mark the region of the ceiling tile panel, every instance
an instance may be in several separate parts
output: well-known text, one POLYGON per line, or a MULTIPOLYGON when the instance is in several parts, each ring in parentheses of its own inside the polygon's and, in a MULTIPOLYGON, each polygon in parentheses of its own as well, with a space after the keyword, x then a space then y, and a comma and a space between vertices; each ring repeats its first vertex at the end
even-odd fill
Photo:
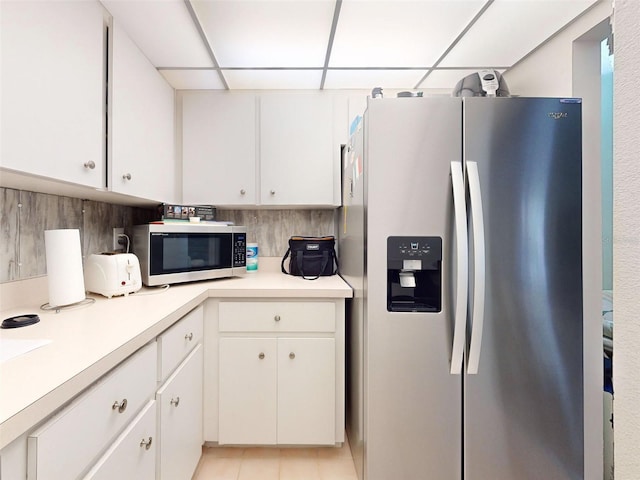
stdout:
POLYGON ((430 67, 445 52, 448 47, 481 9, 486 0, 466 1, 462 0, 382 1, 345 0, 342 5, 329 65, 331 67, 430 67))
POLYGON ((328 70, 325 81, 325 88, 330 89, 363 89, 370 90, 376 87, 390 88, 395 89, 412 89, 425 74, 427 70, 328 70))
POLYGON ((228 84, 230 89, 319 89, 321 84, 322 72, 321 68, 316 70, 223 70, 223 74, 228 84))
POLYGON ((221 80, 218 72, 214 69, 182 69, 180 70, 160 70, 160 72, 170 85, 176 89, 186 90, 197 89, 226 89, 221 80))
POLYGON ((142 1, 138 0, 101 0, 104 6, 119 23, 155 67, 212 67, 213 63, 192 20, 183 0, 142 1))
POLYGON ((195 10, 218 62, 221 67, 323 67, 334 13, 335 0, 298 0, 292 1, 264 0, 191 0, 195 10))
POLYGON ((455 47, 448 54, 438 66, 443 67, 462 67, 473 65, 511 66, 572 20, 590 6, 597 0, 495 0, 455 47))

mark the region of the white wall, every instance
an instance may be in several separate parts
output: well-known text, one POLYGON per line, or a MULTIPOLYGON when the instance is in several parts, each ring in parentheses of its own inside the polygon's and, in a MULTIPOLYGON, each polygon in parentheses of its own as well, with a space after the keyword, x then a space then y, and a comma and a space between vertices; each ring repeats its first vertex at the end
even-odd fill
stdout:
POLYGON ((616 0, 614 22, 614 53, 615 59, 614 82, 614 294, 615 327, 614 336, 614 365, 615 475, 616 480, 636 480, 640 478, 640 353, 640 236, 640 193, 640 97, 637 90, 640 80, 640 3, 636 0, 616 0))
POLYGON ((504 76, 512 94, 523 96, 536 96, 565 97, 572 96, 573 74, 572 60, 573 56, 573 41, 610 16, 611 12, 611 2, 607 0, 598 4, 532 54, 507 71, 504 76))

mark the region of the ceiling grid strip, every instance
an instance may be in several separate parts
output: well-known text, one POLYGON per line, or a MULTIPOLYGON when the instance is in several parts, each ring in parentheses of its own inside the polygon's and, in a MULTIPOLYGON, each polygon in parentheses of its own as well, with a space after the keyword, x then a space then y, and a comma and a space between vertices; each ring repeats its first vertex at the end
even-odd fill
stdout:
POLYGON ((218 74, 223 85, 226 90, 230 90, 229 86, 220 68, 212 48, 202 26, 198 17, 192 5, 190 0, 184 0, 184 3, 199 34, 208 53, 213 63, 214 67, 218 74))
POLYGON ((336 0, 336 1, 332 23, 325 59, 320 86, 320 90, 323 90, 324 88, 327 72, 336 31, 341 9, 342 4, 342 0, 336 0))
POLYGON ((420 86, 454 48, 486 11, 494 2, 494 0, 487 0, 487 1, 474 17, 453 41, 449 46, 430 68, 414 87, 414 89, 420 88, 420 86))

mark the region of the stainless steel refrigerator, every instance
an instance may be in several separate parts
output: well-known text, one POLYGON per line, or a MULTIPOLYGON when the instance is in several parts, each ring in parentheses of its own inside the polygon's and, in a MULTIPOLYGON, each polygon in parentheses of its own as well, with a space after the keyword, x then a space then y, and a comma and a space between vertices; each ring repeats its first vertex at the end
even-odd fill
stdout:
POLYGON ((353 134, 343 156, 343 197, 339 240, 341 273, 356 293, 348 308, 348 337, 347 432, 360 478, 371 480, 448 480, 585 479, 583 364, 582 211, 581 105, 578 99, 525 98, 408 98, 370 98, 361 123, 354 123, 353 134))

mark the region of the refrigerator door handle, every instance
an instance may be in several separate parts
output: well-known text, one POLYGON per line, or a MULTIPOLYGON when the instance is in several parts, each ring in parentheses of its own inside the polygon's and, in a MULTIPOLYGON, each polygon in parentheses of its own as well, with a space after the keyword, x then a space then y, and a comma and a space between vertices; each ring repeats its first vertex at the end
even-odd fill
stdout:
POLYGON ((483 331, 485 299, 485 240, 483 210, 479 175, 477 163, 468 161, 466 164, 470 199, 470 213, 473 230, 474 285, 473 290, 473 298, 474 304, 471 319, 471 336, 467 369, 467 374, 477 374, 478 370, 483 331))
POLYGON ((465 187, 461 162, 451 162, 450 166, 453 192, 454 221, 456 240, 456 283, 455 314, 450 374, 462 374, 466 332, 466 322, 468 287, 468 255, 467 222, 465 200, 465 187))

